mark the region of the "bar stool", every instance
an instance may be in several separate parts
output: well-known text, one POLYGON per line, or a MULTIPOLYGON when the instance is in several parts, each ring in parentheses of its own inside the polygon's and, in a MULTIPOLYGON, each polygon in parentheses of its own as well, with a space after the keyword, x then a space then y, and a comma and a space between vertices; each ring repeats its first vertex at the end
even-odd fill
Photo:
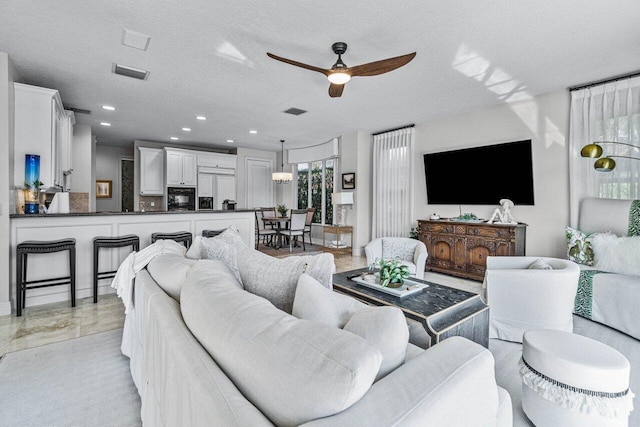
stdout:
POLYGON ((25 306, 26 298, 26 290, 52 286, 56 286, 70 284, 71 299, 72 307, 75 307, 76 303, 75 299, 76 241, 74 238, 51 241, 25 241, 17 245, 16 250, 16 273, 17 277, 16 284, 16 313, 19 318, 22 314, 22 310, 25 306), (27 258, 28 254, 41 254, 58 252, 69 250, 69 276, 46 279, 27 281, 27 258))
POLYGON ((99 270, 99 252, 100 248, 117 248, 131 246, 133 251, 135 252, 139 251, 139 236, 132 234, 128 235, 120 236, 101 236, 93 238, 93 302, 97 304, 98 294, 98 281, 104 279, 115 277, 117 270, 101 272, 99 270))
POLYGON ((151 238, 151 242, 154 243, 158 240, 173 240, 180 243, 184 244, 185 247, 188 248, 192 245, 192 234, 189 232, 181 232, 169 233, 155 232, 157 233, 152 233, 151 238))
POLYGON ((206 230, 206 229, 202 231, 202 237, 209 238, 214 237, 224 232, 225 230, 226 229, 218 230, 206 230))

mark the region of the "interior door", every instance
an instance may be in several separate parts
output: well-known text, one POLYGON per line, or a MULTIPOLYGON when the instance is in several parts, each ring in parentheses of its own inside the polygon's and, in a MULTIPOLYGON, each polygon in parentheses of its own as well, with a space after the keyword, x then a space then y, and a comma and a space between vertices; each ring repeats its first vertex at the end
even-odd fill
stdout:
POLYGON ((273 169, 273 162, 266 159, 246 158, 246 175, 245 179, 246 185, 246 208, 252 208, 270 206, 275 206, 273 187, 273 183, 271 176, 273 169))

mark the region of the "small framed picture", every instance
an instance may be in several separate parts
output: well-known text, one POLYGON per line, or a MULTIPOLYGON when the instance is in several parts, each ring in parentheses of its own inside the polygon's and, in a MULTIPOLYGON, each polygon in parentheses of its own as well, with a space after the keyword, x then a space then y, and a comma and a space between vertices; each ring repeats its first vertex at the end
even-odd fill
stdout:
POLYGON ((355 173, 345 173, 343 174, 342 175, 342 189, 355 189, 355 173))
POLYGON ((112 180, 96 180, 96 198, 112 198, 112 180))

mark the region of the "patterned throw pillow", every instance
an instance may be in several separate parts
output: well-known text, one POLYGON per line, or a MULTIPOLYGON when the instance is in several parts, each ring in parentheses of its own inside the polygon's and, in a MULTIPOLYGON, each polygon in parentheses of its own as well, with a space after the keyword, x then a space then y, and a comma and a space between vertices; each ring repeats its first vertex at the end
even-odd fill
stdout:
POLYGON ((594 263, 594 254, 592 246, 592 240, 594 236, 601 233, 587 234, 571 227, 566 227, 566 233, 568 249, 567 251, 568 259, 577 263, 592 266, 594 263))
POLYGON ((242 284, 242 280, 238 268, 236 246, 217 237, 202 239, 202 251, 205 259, 218 260, 222 261, 233 274, 238 281, 242 284))
POLYGON ((409 241, 389 239, 382 239, 382 259, 397 259, 413 262, 414 254, 416 245, 415 241, 409 241))

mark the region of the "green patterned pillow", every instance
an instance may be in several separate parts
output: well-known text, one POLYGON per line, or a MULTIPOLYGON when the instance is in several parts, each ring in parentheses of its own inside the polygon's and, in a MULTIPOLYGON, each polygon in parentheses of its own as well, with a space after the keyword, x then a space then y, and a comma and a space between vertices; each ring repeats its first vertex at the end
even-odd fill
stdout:
POLYGON ((599 233, 587 234, 571 227, 566 227, 566 234, 568 247, 567 256, 568 254, 568 259, 577 263, 592 266, 594 263, 594 254, 592 246, 592 238, 599 233))

